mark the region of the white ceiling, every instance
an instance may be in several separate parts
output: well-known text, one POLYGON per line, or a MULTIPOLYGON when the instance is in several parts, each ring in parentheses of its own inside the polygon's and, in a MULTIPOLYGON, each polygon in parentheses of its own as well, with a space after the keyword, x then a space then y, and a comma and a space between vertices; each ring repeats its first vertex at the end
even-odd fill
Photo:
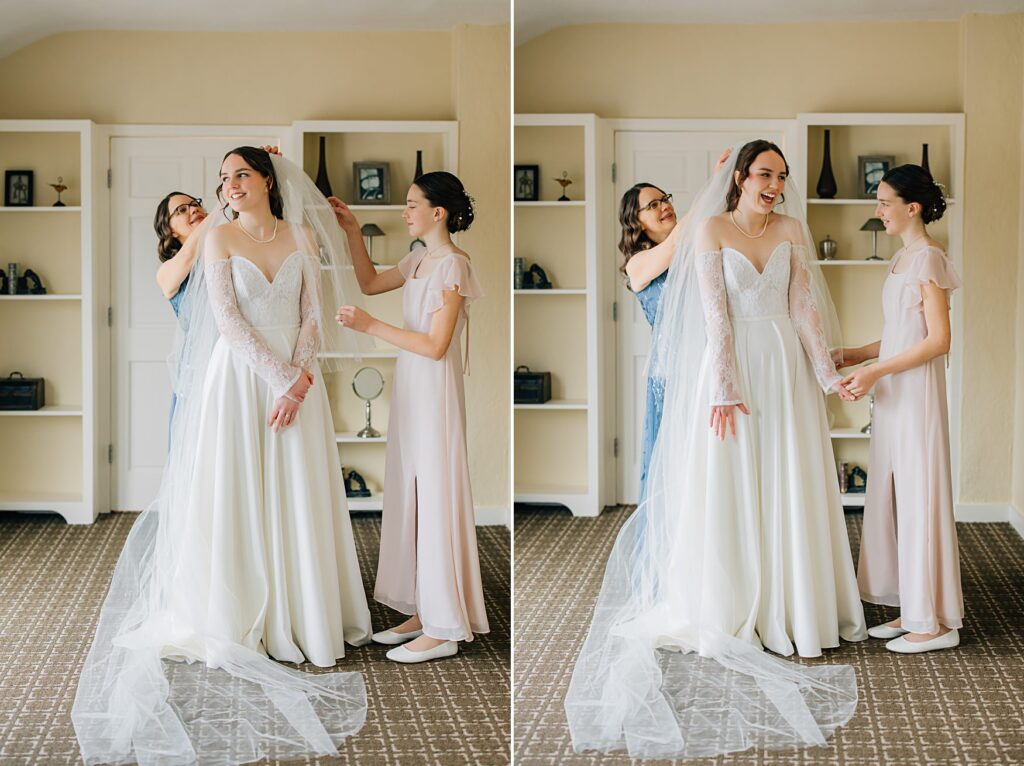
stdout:
POLYGON ((0 58, 44 37, 63 32, 89 30, 208 31, 318 31, 372 29, 401 30, 446 30, 463 23, 484 25, 508 23, 510 19, 509 0, 0 0, 0 58))
POLYGON ((620 23, 647 24, 734 24, 848 21, 955 20, 968 13, 1011 13, 1024 11, 1024 0, 771 0, 720 0, 713 2, 706 0, 515 0, 515 44, 519 45, 558 27, 581 24, 620 23))

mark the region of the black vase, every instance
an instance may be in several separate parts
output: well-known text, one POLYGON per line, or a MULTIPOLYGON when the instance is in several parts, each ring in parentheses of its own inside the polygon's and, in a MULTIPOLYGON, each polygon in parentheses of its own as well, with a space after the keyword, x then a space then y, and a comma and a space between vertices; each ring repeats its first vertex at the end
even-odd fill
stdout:
POLYGON ((416 161, 414 174, 413 179, 414 181, 424 174, 423 167, 422 156, 423 152, 422 150, 417 150, 416 155, 416 161))
POLYGON ((326 140, 326 136, 320 136, 319 141, 319 159, 317 175, 315 181, 315 185, 326 198, 332 196, 332 191, 327 172, 325 144, 326 140))
POLYGON ((931 174, 929 163, 928 143, 923 144, 921 166, 930 176, 931 174))
POLYGON ((826 129, 824 132, 824 149, 821 172, 817 184, 816 191, 819 198, 824 199, 833 199, 837 192, 837 187, 831 164, 830 143, 830 131, 826 129))

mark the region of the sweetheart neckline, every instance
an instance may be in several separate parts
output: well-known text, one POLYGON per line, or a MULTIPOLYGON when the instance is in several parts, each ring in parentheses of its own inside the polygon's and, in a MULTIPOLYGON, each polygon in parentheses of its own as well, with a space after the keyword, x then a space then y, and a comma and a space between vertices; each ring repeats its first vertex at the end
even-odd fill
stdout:
POLYGON ((783 245, 788 245, 792 246, 792 242, 788 240, 784 240, 779 243, 773 249, 765 263, 763 269, 759 271, 753 261, 737 248, 726 246, 722 247, 723 254, 727 250, 734 252, 742 258, 755 272, 759 276, 763 276, 772 262, 776 255, 783 245))
POLYGON ((272 287, 277 281, 278 277, 285 266, 294 256, 302 254, 302 250, 296 250, 286 257, 279 266, 271 279, 268 279, 266 275, 260 267, 254 262, 243 256, 230 256, 230 259, 238 259, 251 265, 259 274, 267 285, 272 287))

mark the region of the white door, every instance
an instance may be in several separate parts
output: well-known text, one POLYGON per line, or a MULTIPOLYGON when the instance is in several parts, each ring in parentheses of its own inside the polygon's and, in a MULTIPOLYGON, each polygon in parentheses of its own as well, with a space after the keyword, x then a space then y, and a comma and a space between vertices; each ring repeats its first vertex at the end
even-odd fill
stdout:
POLYGON ((113 312, 111 411, 114 446, 112 507, 116 510, 143 510, 156 496, 167 451, 171 385, 167 360, 174 342, 176 322, 172 309, 154 280, 159 263, 153 221, 158 202, 172 190, 202 197, 211 214, 217 205, 213 195, 223 154, 240 145, 279 144, 281 135, 221 137, 116 137, 111 139, 111 297, 113 312))
MULTIPOLYGON (((631 131, 617 132, 615 138, 616 181, 615 186, 616 207, 626 191, 639 181, 651 183, 673 195, 673 203, 679 217, 687 211, 700 188, 708 179, 722 150, 736 143, 762 138, 774 141, 785 149, 784 136, 780 131, 669 131, 649 132, 631 131)), ((637 299, 625 286, 620 271, 616 275, 618 312, 617 345, 617 430, 620 445, 617 474, 617 494, 619 503, 637 503, 639 494, 646 387, 646 367, 650 344, 650 328, 637 299)), ((620 255, 614 264, 617 270, 622 264, 620 255)), ((616 229, 616 243, 620 232, 616 229)))

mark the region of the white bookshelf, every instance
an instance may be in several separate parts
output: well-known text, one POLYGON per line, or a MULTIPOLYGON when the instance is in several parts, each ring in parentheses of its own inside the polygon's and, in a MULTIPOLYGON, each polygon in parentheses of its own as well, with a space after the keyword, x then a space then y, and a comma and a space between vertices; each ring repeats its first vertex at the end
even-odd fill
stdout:
MULTIPOLYGON (((389 270, 408 252, 411 239, 401 218, 407 190, 413 179, 417 149, 423 150, 424 171, 445 170, 457 174, 458 140, 458 123, 454 121, 410 121, 341 120, 337 121, 302 121, 293 123, 289 152, 311 178, 316 179, 319 162, 319 136, 326 136, 327 171, 333 193, 348 203, 361 224, 375 223, 385 231, 385 236, 374 240, 373 254, 378 272, 389 270), (383 203, 360 203, 353 197, 352 163, 356 161, 388 162, 390 172, 390 198, 383 203)), ((398 352, 394 347, 374 342, 373 349, 363 353, 321 354, 321 358, 345 359, 349 361, 343 372, 328 375, 328 394, 335 417, 335 440, 344 466, 358 471, 367 481, 373 493, 370 498, 347 498, 350 511, 381 511, 383 506, 383 472, 386 435, 368 440, 354 435, 363 425, 362 401, 355 401, 351 391, 352 375, 362 366, 376 366, 385 376, 385 390, 373 403, 373 425, 383 435, 386 425, 383 409, 390 406, 390 385, 398 352)), ((377 296, 363 296, 366 310, 390 323, 402 327, 401 290, 377 296)))
POLYGON ((610 378, 605 371, 615 353, 605 335, 600 308, 611 303, 598 260, 597 215, 599 196, 597 162, 597 117, 589 114, 520 114, 515 116, 515 164, 539 165, 539 201, 515 201, 515 257, 523 257, 528 265, 538 262, 555 284, 553 290, 514 289, 515 338, 512 366, 526 364, 534 370, 552 372, 553 399, 543 404, 514 404, 515 475, 514 502, 563 505, 577 516, 597 516, 605 505, 615 502, 608 490, 613 474, 609 407, 605 406, 610 378), (566 169, 573 181, 566 191, 571 201, 557 201, 562 191, 554 181, 566 169))
MULTIPOLYGON (((920 163, 922 144, 928 143, 931 170, 936 180, 945 186, 948 206, 942 220, 929 226, 929 232, 947 244, 950 259, 959 272, 963 274, 963 210, 964 176, 964 115, 958 114, 906 113, 805 113, 797 116, 800 147, 792 176, 807 206, 808 225, 818 243, 828 234, 841 243, 838 259, 822 262, 844 331, 844 345, 860 345, 880 338, 882 324, 881 287, 891 264, 889 256, 902 244, 880 231, 878 237, 880 261, 864 260, 871 253, 870 233, 858 231, 861 224, 874 215, 875 200, 853 197, 858 155, 892 155, 896 164, 920 163), (815 199, 815 189, 822 164, 823 130, 831 130, 831 156, 840 196, 834 199, 815 199)), ((860 430, 869 420, 867 400, 845 404, 830 397, 829 406, 836 423, 830 432, 837 459, 868 469, 869 436, 860 430)), ((962 297, 953 294, 951 317, 953 340, 947 383, 950 414, 950 434, 955 498, 958 490, 960 426, 961 354, 955 353, 963 339, 962 297)), ((843 494, 844 507, 864 507, 864 493, 843 494)))
POLYGON ((105 412, 102 387, 98 385, 102 324, 94 295, 102 291, 95 254, 94 220, 93 123, 83 120, 1 120, 0 125, 0 166, 34 171, 34 207, 0 207, 0 238, 8 247, 0 267, 17 260, 21 273, 30 268, 38 274, 49 291, 46 295, 0 296, 0 325, 5 326, 5 339, 0 349, 0 375, 5 377, 17 369, 27 377, 43 377, 47 405, 36 411, 0 411, 0 448, 5 456, 0 467, 0 511, 58 512, 68 523, 92 523, 99 512, 107 510, 108 465, 97 435, 98 413, 105 412), (48 187, 60 174, 70 188, 64 193, 65 207, 50 207, 57 194, 48 187))

